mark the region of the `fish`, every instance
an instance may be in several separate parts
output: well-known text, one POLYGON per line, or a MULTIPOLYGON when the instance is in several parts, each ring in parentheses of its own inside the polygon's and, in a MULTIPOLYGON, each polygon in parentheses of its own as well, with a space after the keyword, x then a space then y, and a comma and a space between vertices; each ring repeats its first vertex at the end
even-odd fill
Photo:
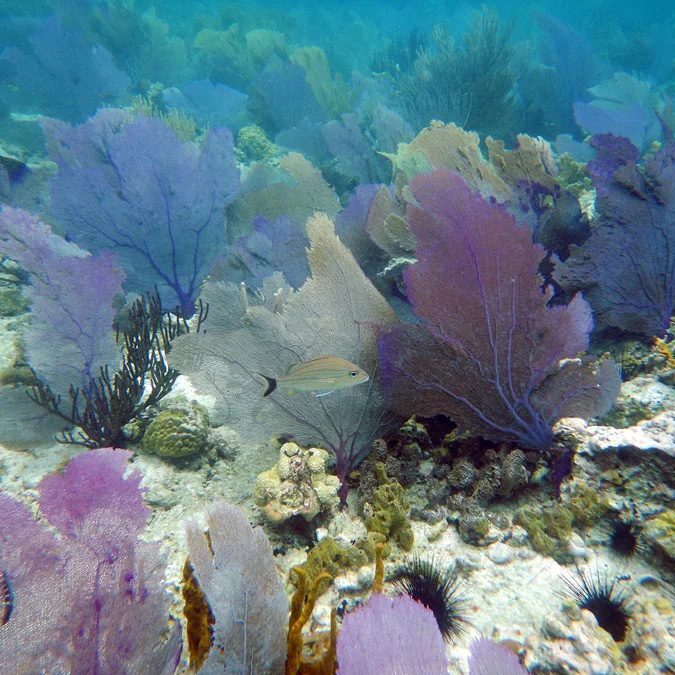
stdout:
POLYGON ((291 396, 301 392, 314 392, 316 396, 321 396, 331 393, 335 390, 348 388, 369 380, 369 375, 358 366, 344 359, 334 356, 321 356, 297 364, 290 367, 286 374, 274 378, 260 373, 256 373, 266 380, 267 384, 263 397, 269 396, 273 392, 278 389, 291 396))
POLYGON ((5 570, 0 570, 0 628, 9 622, 14 606, 14 597, 8 574, 5 570))

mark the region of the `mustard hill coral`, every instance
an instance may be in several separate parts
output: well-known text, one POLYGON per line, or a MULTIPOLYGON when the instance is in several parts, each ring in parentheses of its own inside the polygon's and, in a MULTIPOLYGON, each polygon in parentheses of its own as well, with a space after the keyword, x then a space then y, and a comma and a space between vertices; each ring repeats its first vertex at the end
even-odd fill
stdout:
POLYGON ((278 464, 258 476, 254 492, 254 499, 257 505, 261 507, 266 518, 272 523, 281 523, 294 516, 302 516, 305 520, 310 521, 321 512, 330 511, 339 504, 338 491, 341 481, 335 476, 326 474, 326 462, 329 456, 325 450, 316 448, 303 448, 292 442, 288 442, 282 445, 278 464))

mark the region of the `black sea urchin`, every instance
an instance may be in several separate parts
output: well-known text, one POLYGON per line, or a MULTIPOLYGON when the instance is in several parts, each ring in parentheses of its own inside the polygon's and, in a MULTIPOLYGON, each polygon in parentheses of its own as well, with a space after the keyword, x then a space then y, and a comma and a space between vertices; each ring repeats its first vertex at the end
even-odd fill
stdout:
POLYGON ((468 608, 466 599, 460 591, 460 583, 458 575, 453 567, 441 569, 429 560, 423 560, 415 556, 402 565, 391 579, 397 589, 405 593, 431 610, 435 617, 444 639, 448 640, 458 636, 463 632, 468 621, 466 614, 468 608))
POLYGON ((609 543, 613 551, 622 556, 629 557, 633 555, 638 548, 639 540, 641 529, 638 523, 634 520, 621 520, 621 519, 611 524, 609 543))
POLYGON ((594 615, 599 626, 608 632, 617 643, 625 640, 630 614, 627 604, 626 590, 618 588, 618 581, 616 577, 609 580, 605 571, 603 576, 597 568, 595 574, 577 568, 577 577, 564 577, 563 580, 573 598, 581 609, 586 609, 594 615))

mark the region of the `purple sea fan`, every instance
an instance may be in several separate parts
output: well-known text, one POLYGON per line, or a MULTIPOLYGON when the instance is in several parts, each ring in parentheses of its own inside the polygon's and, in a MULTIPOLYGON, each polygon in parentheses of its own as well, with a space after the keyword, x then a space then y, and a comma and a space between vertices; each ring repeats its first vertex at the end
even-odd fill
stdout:
POLYGON ((58 394, 66 394, 68 382, 78 386, 86 385, 105 365, 116 367, 120 358, 120 351, 115 342, 112 327, 114 316, 113 301, 122 291, 123 274, 117 267, 115 256, 109 252, 93 255, 55 234, 48 225, 26 211, 3 206, 0 210, 0 255, 6 255, 17 262, 30 274, 31 284, 27 291, 31 307, 30 322, 23 334, 25 352, 31 366, 41 380, 49 384, 58 394))
POLYGON ((10 47, 0 52, 0 57, 11 65, 13 86, 4 87, 2 98, 10 104, 13 110, 52 115, 71 121, 80 121, 93 112, 104 102, 110 104, 124 98, 130 83, 129 77, 117 68, 112 55, 102 46, 88 44, 79 31, 69 31, 55 15, 37 23, 36 31, 27 39, 29 44, 20 48, 10 47))
POLYGON ((180 626, 176 623, 171 627, 168 620, 168 596, 162 591, 163 567, 158 544, 139 540, 149 512, 144 505, 138 486, 139 475, 123 478, 130 452, 108 448, 89 452, 71 459, 62 476, 46 477, 39 485, 39 503, 42 513, 55 530, 36 520, 27 506, 5 494, 0 494, 0 562, 13 588, 14 606, 10 619, 0 629, 0 673, 121 673, 140 672, 159 675, 169 675, 174 672, 181 653, 180 626))
POLYGON ((592 362, 583 358, 592 324, 589 305, 578 295, 568 305, 549 307, 552 289, 543 289, 538 267, 546 252, 540 245, 532 243, 529 228, 519 226, 502 206, 488 202, 469 188, 460 176, 443 169, 414 178, 410 186, 419 205, 408 207, 407 220, 417 242, 417 262, 405 271, 406 286, 414 311, 424 325, 398 325, 380 335, 378 344, 385 388, 393 408, 406 414, 448 414, 464 431, 492 439, 515 441, 528 448, 547 450, 552 440, 552 424, 564 416, 592 416, 610 408, 618 392, 619 379, 616 367, 611 361, 592 362))
POLYGON ((527 675, 527 670, 521 666, 516 655, 507 648, 485 637, 481 636, 472 642, 469 660, 469 669, 470 675, 527 675))
POLYGON ((305 250, 309 242, 303 228, 298 227, 290 218, 282 216, 274 221, 259 215, 254 217, 251 223, 252 231, 232 245, 227 259, 218 271, 218 276, 236 282, 245 281, 249 287, 259 288, 263 285, 264 279, 278 271, 282 272, 287 282, 294 288, 300 287, 305 280, 309 272, 305 254, 305 250))
POLYGON ((648 336, 665 334, 675 309, 675 141, 668 131, 664 130, 666 141, 657 153, 638 166, 639 150, 627 139, 607 134, 594 137, 593 143, 598 156, 587 166, 596 190, 596 210, 598 214, 591 236, 581 247, 572 247, 571 256, 562 264, 557 265, 554 276, 563 288, 572 291, 583 289, 600 324, 648 336))
POLYGON ((141 475, 137 470, 123 477, 131 452, 124 450, 97 449, 78 456, 67 464, 62 473, 49 475, 42 480, 39 487, 41 512, 50 523, 65 534, 73 535, 83 524, 91 513, 98 510, 104 510, 109 514, 116 511, 127 520, 129 529, 139 534, 143 531, 151 510, 144 504, 142 491, 140 487, 141 475))
POLYGON ((421 674, 428 675, 445 675, 447 671, 447 661, 444 642, 432 611, 405 594, 393 598, 380 594, 373 594, 366 605, 346 615, 337 640, 338 674, 343 675, 359 675, 365 673, 377 673, 381 675, 421 674))
POLYGON ((227 129, 211 129, 202 146, 194 142, 182 142, 162 120, 141 118, 134 121, 126 112, 103 109, 78 128, 56 120, 43 120, 50 158, 58 165, 58 173, 52 183, 52 212, 63 231, 73 240, 92 251, 111 250, 116 253, 126 274, 126 289, 142 294, 157 285, 164 306, 179 305, 186 315, 191 316, 200 284, 226 243, 225 208, 239 188, 239 174, 234 161, 232 136, 227 129))

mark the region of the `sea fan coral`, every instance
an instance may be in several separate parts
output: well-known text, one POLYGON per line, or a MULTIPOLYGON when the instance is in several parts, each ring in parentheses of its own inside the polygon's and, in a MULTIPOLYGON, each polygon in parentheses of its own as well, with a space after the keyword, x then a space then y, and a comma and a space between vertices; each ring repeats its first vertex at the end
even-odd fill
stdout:
POLYGON ((472 642, 469 660, 469 675, 527 675, 527 671, 521 666, 516 655, 507 648, 485 637, 479 637, 472 642))
POLYGON ((350 253, 334 234, 333 224, 325 215, 319 214, 308 221, 307 229, 311 245, 308 254, 311 276, 294 294, 278 275, 263 286, 264 304, 242 305, 240 288, 230 284, 207 284, 202 298, 210 304, 209 327, 205 334, 194 333, 177 339, 169 356, 172 365, 189 377, 198 389, 216 396, 218 408, 216 414, 235 427, 244 438, 254 442, 264 442, 274 435, 290 435, 302 445, 324 447, 333 451, 337 462, 337 475, 343 483, 340 496, 346 496, 345 478, 369 451, 373 440, 395 427, 400 420, 388 411, 380 386, 375 339, 375 326, 397 323, 394 312, 365 276, 350 253), (293 365, 324 355, 337 355, 357 365, 371 375, 368 382, 318 398, 310 392, 289 396, 277 389, 262 401, 263 381, 259 373, 272 376, 282 375, 293 365))
POLYGON ((423 673, 427 675, 446 675, 447 663, 443 639, 432 612, 405 594, 392 599, 382 594, 373 594, 366 605, 345 616, 342 628, 338 634, 337 649, 338 664, 341 675, 360 675, 364 673, 423 673))
POLYGON ((12 65, 12 86, 3 88, 3 98, 22 111, 59 116, 69 121, 78 122, 94 112, 103 102, 111 104, 125 95, 130 83, 128 76, 117 68, 110 52, 99 44, 89 44, 81 33, 67 29, 62 21, 56 16, 52 16, 39 23, 28 41, 30 46, 10 47, 0 53, 1 58, 12 65))
POLYGON ((544 255, 543 247, 532 243, 529 229, 519 226, 503 207, 486 201, 470 190, 460 175, 441 170, 415 177, 410 186, 419 205, 408 207, 407 220, 417 240, 417 263, 406 270, 405 279, 410 301, 425 326, 399 325, 382 332, 378 342, 385 386, 393 407, 404 414, 447 414, 465 431, 490 438, 516 441, 529 448, 547 449, 552 441, 552 424, 565 415, 588 417, 608 409, 615 399, 620 383, 616 367, 611 361, 591 362, 579 356, 586 350, 592 322, 589 305, 578 295, 566 306, 548 307, 553 291, 542 291, 538 267, 544 255))
POLYGON ((463 633, 467 620, 466 612, 468 608, 467 602, 460 589, 460 583, 458 575, 453 567, 443 569, 432 561, 422 559, 416 556, 409 560, 397 570, 392 580, 396 587, 432 611, 443 636, 446 640, 457 637, 463 633))
POLYGON ((123 274, 116 265, 114 256, 107 252, 94 256, 54 233, 47 224, 23 210, 4 207, 0 212, 0 254, 8 256, 20 264, 31 276, 31 285, 28 291, 31 308, 31 321, 24 334, 25 352, 31 366, 37 375, 61 394, 66 394, 69 382, 80 387, 97 375, 101 367, 118 365, 121 352, 115 343, 112 327, 114 315, 113 302, 122 289, 123 274), (82 279, 88 279, 88 284, 77 283, 82 279))
POLYGON ((663 335, 669 326, 675 306, 675 140, 665 129, 666 142, 656 153, 638 165, 638 149, 627 139, 605 134, 592 139, 598 157, 587 166, 597 192, 596 205, 598 217, 591 236, 581 247, 573 247, 570 258, 556 268, 555 279, 568 291, 583 290, 600 324, 648 336, 663 335))
POLYGON ((252 529, 245 513, 237 507, 221 501, 207 512, 208 540, 196 522, 189 522, 186 529, 190 560, 197 580, 214 615, 214 643, 201 672, 205 675, 212 673, 241 673, 245 675, 260 673, 275 675, 282 673, 286 654, 285 624, 287 619, 287 603, 282 584, 278 576, 269 542, 260 528, 252 529))
POLYGON ((193 142, 182 142, 162 120, 142 118, 133 121, 128 112, 103 109, 82 125, 74 128, 57 120, 44 120, 42 124, 46 136, 50 158, 58 165, 58 174, 52 182, 52 211, 64 234, 94 252, 107 249, 115 252, 126 275, 125 288, 143 294, 156 286, 166 307, 179 305, 186 317, 192 315, 200 284, 225 243, 224 209, 239 188, 239 173, 235 165, 233 141, 230 132, 224 129, 210 129, 202 148, 193 142))
POLYGON ((129 452, 107 448, 86 453, 71 460, 62 475, 47 476, 38 486, 41 511, 52 528, 36 521, 28 507, 4 494, 0 494, 0 556, 3 570, 12 585, 16 605, 5 626, 0 626, 0 669, 3 673, 36 672, 90 673, 103 672, 140 672, 159 675, 170 675, 176 668, 181 652, 181 633, 179 624, 168 625, 168 598, 162 590, 163 569, 158 544, 140 541, 150 511, 144 504, 139 486, 140 476, 136 471, 124 479, 129 452))

